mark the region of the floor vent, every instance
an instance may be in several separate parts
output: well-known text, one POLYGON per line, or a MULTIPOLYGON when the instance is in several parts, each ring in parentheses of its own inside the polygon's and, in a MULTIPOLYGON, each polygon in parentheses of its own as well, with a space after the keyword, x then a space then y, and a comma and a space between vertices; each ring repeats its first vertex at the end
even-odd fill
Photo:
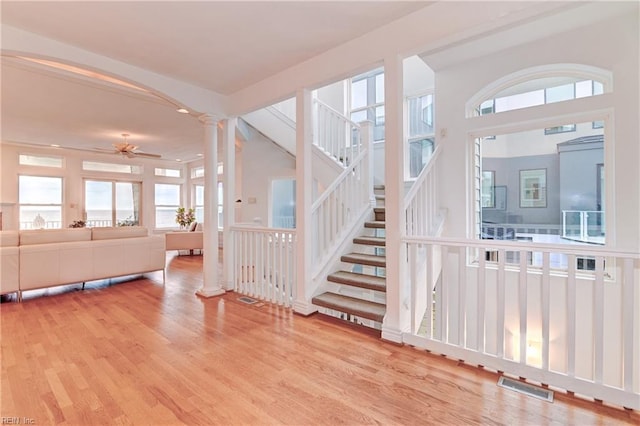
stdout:
POLYGON ((248 304, 254 304, 258 302, 258 300, 246 296, 242 296, 237 299, 238 300, 241 302, 248 304))
POLYGON ((554 396, 553 391, 543 388, 532 385, 516 380, 501 376, 498 381, 498 386, 508 389, 549 402, 553 402, 553 398, 554 396))

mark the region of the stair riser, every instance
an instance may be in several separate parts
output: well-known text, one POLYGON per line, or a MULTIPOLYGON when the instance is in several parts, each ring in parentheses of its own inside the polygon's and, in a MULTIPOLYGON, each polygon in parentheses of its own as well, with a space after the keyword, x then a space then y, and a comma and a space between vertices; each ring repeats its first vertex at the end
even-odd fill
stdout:
POLYGON ((340 306, 324 303, 315 299, 312 299, 312 303, 317 306, 321 306, 330 309, 364 318, 379 322, 382 322, 384 317, 383 315, 374 315, 366 312, 358 311, 354 311, 345 309, 340 306))

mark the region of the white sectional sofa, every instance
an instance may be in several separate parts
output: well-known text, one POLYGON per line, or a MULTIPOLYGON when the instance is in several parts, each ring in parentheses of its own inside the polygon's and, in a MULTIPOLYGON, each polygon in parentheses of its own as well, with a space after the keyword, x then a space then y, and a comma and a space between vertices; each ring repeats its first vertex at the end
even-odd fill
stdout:
POLYGON ((1 294, 16 292, 20 301, 22 291, 75 283, 83 283, 95 280, 162 270, 164 283, 165 253, 165 239, 163 235, 150 235, 145 227, 115 227, 113 228, 89 228, 42 230, 8 231, 0 231, 2 246, 2 275, 1 294), (15 233, 19 236, 16 242, 15 233))

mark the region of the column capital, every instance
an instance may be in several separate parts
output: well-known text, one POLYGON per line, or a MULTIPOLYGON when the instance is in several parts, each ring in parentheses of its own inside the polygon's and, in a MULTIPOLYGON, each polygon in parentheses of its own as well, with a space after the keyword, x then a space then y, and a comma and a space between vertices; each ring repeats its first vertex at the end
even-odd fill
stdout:
POLYGON ((198 120, 205 125, 214 125, 218 122, 225 118, 224 116, 218 113, 204 113, 198 116, 198 120))

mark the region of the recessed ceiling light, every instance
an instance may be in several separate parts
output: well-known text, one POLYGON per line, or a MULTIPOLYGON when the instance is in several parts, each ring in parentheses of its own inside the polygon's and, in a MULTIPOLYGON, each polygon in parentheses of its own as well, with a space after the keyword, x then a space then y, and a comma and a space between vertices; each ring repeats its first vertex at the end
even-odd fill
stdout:
POLYGON ((58 144, 52 144, 49 146, 54 147, 56 147, 57 148, 61 146, 58 144))
POLYGON ((177 162, 181 162, 183 160, 179 159, 174 160, 177 162))
POLYGON ((198 157, 202 157, 204 155, 202 153, 198 153, 197 155, 198 157))
POLYGON ((181 108, 177 109, 177 112, 184 114, 188 114, 190 112, 186 109, 184 108, 181 108))

